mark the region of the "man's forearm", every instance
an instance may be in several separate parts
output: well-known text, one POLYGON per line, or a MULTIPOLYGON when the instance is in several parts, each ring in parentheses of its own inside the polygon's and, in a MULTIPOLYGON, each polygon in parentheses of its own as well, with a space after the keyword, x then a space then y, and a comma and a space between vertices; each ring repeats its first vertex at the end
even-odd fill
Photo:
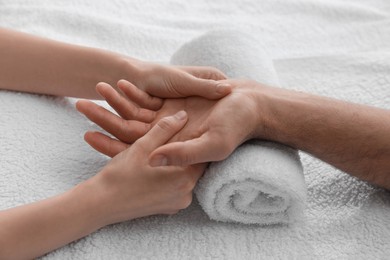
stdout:
POLYGON ((267 128, 261 128, 266 138, 283 143, 307 152, 332 165, 353 175, 381 186, 390 189, 390 111, 388 110, 355 104, 299 92, 267 88, 261 96, 262 108, 267 107, 264 124, 267 128))
POLYGON ((18 32, 0 28, 0 34, 1 38, 0 45, 0 89, 5 89, 28 92, 66 96, 89 98, 96 99, 100 98, 95 91, 96 84, 101 81, 110 82, 114 85, 119 79, 128 78, 132 73, 132 69, 129 58, 125 58, 115 53, 98 49, 85 47, 63 43, 18 32))

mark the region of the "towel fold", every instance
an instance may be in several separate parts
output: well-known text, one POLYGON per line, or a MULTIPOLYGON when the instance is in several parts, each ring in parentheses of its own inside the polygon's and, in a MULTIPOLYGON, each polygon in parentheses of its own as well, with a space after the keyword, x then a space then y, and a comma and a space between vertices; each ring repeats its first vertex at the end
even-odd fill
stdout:
MULTIPOLYGON (((210 218, 218 221, 265 225, 274 224, 287 224, 295 222, 301 219, 305 204, 306 194, 306 187, 303 176, 303 169, 297 151, 293 149, 280 144, 256 140, 252 140, 242 145, 237 149, 224 161, 212 163, 203 176, 195 189, 195 193, 200 205, 210 218)), ((228 30, 210 32, 183 45, 172 57, 171 63, 177 65, 213 66, 223 71, 228 77, 252 79, 266 84, 275 85, 279 84, 272 60, 267 56, 264 48, 251 36, 238 31, 228 30)))

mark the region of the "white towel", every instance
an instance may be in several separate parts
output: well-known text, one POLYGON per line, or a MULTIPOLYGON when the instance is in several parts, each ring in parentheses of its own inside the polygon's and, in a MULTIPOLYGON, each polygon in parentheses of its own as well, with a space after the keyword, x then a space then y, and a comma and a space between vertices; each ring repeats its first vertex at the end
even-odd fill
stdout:
MULTIPOLYGON (((195 191, 199 203, 211 219, 227 222, 238 222, 248 224, 269 224, 292 223, 302 218, 306 195, 306 187, 303 176, 303 169, 297 151, 279 144, 269 142, 251 141, 236 149, 231 156, 221 162, 212 163, 200 181, 195 191)), ((279 85, 272 60, 268 57, 258 41, 247 34, 234 30, 219 30, 210 32, 185 44, 173 55, 171 63, 178 65, 189 65, 212 66, 220 69, 230 77, 237 78, 248 78, 272 85, 279 85)))

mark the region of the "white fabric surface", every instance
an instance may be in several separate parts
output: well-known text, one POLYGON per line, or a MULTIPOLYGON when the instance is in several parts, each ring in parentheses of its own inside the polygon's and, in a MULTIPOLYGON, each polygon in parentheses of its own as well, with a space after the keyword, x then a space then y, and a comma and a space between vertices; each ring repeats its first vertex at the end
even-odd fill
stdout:
MULTIPOLYGON (((251 141, 241 145, 225 160, 213 163, 209 166, 195 189, 195 193, 199 203, 210 218, 218 221, 265 225, 276 224, 291 224, 303 220, 303 212, 306 200, 306 185, 304 181, 302 165, 297 151, 286 146, 270 142, 251 141)), ((227 30, 213 30, 193 39, 179 48, 172 56, 171 64, 180 65, 213 66, 223 71, 229 78, 247 78, 275 86, 280 86, 272 60, 258 43, 260 40, 245 32, 229 29, 227 30)))
MULTIPOLYGON (((178 1, 117 0, 109 1, 73 1, 45 0, 40 1, 0 0, 0 25, 9 27, 65 41, 114 50, 144 59, 168 62, 170 57, 181 44, 208 30, 239 25, 262 37, 262 44, 268 48, 283 86, 390 109, 390 2, 386 0, 293 0, 178 1)), ((308 188, 306 224, 292 227, 260 227, 221 223, 209 220, 196 202, 189 208, 172 217, 155 216, 106 227, 91 235, 43 257, 45 259, 340 259, 387 259, 390 254, 390 194, 351 177, 303 153, 302 156, 308 188)), ((61 192, 93 174, 106 162, 106 158, 92 151, 82 140, 82 133, 91 127, 87 120, 80 116, 66 100, 0 91, 0 205, 3 209, 44 198, 61 192)))
POLYGON ((240 146, 236 151, 223 161, 211 164, 197 185, 195 192, 198 201, 202 208, 211 219, 224 222, 231 222, 262 225, 285 224, 294 224, 305 221, 303 216, 306 199, 306 185, 303 178, 303 170, 297 151, 288 147, 269 142, 251 141, 240 146))

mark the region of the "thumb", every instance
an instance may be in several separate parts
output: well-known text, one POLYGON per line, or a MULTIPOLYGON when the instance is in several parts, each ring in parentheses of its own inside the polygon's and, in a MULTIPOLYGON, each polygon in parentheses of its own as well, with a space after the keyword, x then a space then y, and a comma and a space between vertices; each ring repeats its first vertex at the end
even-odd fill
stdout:
POLYGON ((184 166, 207 162, 214 161, 219 161, 227 158, 234 149, 234 148, 229 146, 225 141, 221 139, 211 138, 209 134, 206 133, 200 137, 183 142, 174 142, 161 146, 151 153, 150 158, 150 165, 155 167, 160 166, 171 165, 184 166))
POLYGON ((231 84, 225 82, 208 79, 199 78, 181 69, 170 67, 172 66, 157 66, 145 80, 146 84, 143 88, 144 91, 153 96, 161 98, 177 98, 193 96, 200 96, 209 99, 219 99, 229 94, 233 88, 231 84))
POLYGON ((198 78, 216 80, 223 80, 227 79, 227 76, 221 71, 216 68, 207 66, 178 66, 176 67, 198 78))
POLYGON ((145 135, 136 142, 140 144, 146 151, 151 152, 160 146, 164 144, 169 140, 179 131, 183 128, 187 121, 188 117, 186 112, 182 110, 171 116, 165 117, 159 120, 155 126, 145 135))
POLYGON ((225 96, 231 92, 232 87, 229 83, 207 79, 198 78, 190 74, 185 73, 182 77, 178 77, 172 80, 172 87, 176 89, 175 93, 180 93, 181 97, 194 96, 198 96, 213 100, 215 99, 219 99, 225 96))

